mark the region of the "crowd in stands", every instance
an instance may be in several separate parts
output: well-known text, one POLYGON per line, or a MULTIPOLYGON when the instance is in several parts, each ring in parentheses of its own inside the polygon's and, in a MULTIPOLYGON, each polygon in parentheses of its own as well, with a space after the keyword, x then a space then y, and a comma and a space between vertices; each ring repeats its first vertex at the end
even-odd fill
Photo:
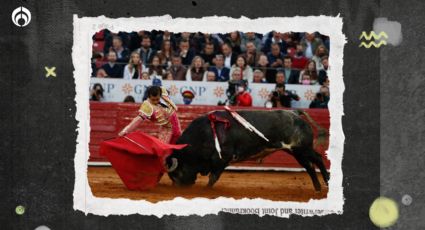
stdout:
MULTIPOLYGON (((226 82, 234 80, 244 80, 248 83, 271 83, 276 84, 276 91, 279 92, 285 84, 321 85, 327 88, 329 84, 327 73, 328 67, 329 37, 316 33, 281 33, 274 31, 264 34, 250 32, 244 33, 236 31, 226 34, 188 33, 172 33, 168 31, 143 31, 126 33, 126 32, 113 33, 105 29, 97 33, 93 37, 92 77, 105 78, 136 79, 152 79, 190 81, 213 81, 226 82)), ((317 102, 314 106, 324 106, 317 102)), ((273 102, 273 106, 280 103, 273 102)), ((289 97, 296 99, 295 95, 289 97)))

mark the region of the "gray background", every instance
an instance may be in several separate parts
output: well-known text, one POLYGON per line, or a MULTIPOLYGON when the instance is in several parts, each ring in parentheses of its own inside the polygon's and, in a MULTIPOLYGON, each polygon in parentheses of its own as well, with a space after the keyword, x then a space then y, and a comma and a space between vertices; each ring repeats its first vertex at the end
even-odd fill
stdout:
POLYGON ((401 1, 396 4, 391 1, 296 1, 292 0, 246 1, 196 1, 197 6, 193 6, 192 1, 162 0, 132 1, 61 1, 3 1, 0 18, 2 59, 0 65, 1 127, 3 131, 0 156, 0 229, 33 229, 43 224, 53 229, 143 229, 235 229, 375 229, 368 216, 369 205, 381 194, 395 199, 400 207, 400 219, 392 229, 419 229, 425 226, 424 221, 420 222, 419 217, 424 215, 422 187, 424 183, 424 173, 420 173, 419 168, 425 161, 420 157, 424 136, 423 111, 424 88, 422 60, 423 42, 422 2, 401 1), (236 17, 245 16, 251 18, 276 16, 339 15, 343 17, 344 26, 343 31, 348 41, 344 50, 344 80, 345 84, 343 128, 346 138, 343 163, 345 204, 343 215, 332 215, 308 218, 293 216, 289 219, 227 214, 183 217, 169 216, 161 218, 139 215, 106 217, 89 215, 73 210, 74 160, 78 123, 75 119, 75 88, 71 55, 73 32, 72 19, 74 13, 80 16, 137 17, 169 14, 174 17, 198 17, 215 15, 236 17), (399 47, 386 46, 376 49, 358 48, 361 31, 372 31, 373 20, 378 17, 384 17, 402 24, 403 41, 399 47), (17 28, 10 19, 11 12, 20 5, 30 9, 33 19, 27 27, 17 28), (45 78, 44 66, 56 66, 57 78, 45 78), (414 202, 409 206, 401 205, 401 197, 404 193, 411 195, 414 202), (14 211, 17 205, 26 206, 26 213, 20 217, 14 211))
POLYGON ((425 161, 424 155, 425 131, 425 80, 424 55, 425 48, 423 40, 425 34, 424 25, 424 17, 425 1, 397 1, 396 5, 391 1, 381 1, 380 15, 394 21, 400 22, 402 27, 403 41, 398 47, 388 46, 380 50, 380 69, 381 97, 380 101, 381 109, 381 171, 381 195, 393 198, 399 203, 400 219, 391 229, 425 229, 425 180, 425 174, 423 169, 425 161), (412 204, 404 205, 401 201, 405 194, 412 196, 412 204))

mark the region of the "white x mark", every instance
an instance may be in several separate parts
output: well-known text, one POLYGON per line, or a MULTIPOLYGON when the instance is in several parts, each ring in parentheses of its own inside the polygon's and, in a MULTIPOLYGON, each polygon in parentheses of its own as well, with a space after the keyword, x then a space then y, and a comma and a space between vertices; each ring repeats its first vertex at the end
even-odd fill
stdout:
POLYGON ((46 74, 46 78, 50 76, 56 77, 56 75, 55 71, 56 67, 52 67, 50 68, 46 66, 45 65, 45 69, 47 73, 46 74))

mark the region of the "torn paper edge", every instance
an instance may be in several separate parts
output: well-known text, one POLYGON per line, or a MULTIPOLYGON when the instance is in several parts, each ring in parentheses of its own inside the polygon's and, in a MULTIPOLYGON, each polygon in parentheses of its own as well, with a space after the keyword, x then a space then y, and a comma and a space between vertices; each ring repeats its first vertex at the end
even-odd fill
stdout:
POLYGON ((74 68, 74 77, 76 88, 76 118, 78 122, 77 133, 78 131, 75 159, 75 182, 73 196, 74 203, 73 208, 82 212, 105 216, 112 215, 128 215, 132 214, 151 215, 159 217, 172 214, 181 216, 194 215, 218 214, 220 211, 237 210, 259 209, 270 208, 279 209, 281 213, 278 217, 289 217, 282 210, 292 209, 294 214, 306 216, 317 215, 324 215, 332 213, 342 214, 344 201, 342 181, 343 175, 341 166, 345 136, 342 127, 343 103, 343 93, 345 88, 342 75, 343 65, 343 49, 346 42, 346 37, 342 32, 343 24, 341 16, 322 16, 271 17, 254 19, 243 17, 238 19, 227 17, 220 17, 216 16, 200 18, 173 18, 169 15, 152 17, 111 19, 104 16, 94 17, 80 17, 73 15, 73 22, 74 27, 72 57, 74 68), (318 32, 330 37, 330 54, 329 59, 330 67, 328 73, 330 81, 330 91, 332 95, 328 105, 330 113, 330 127, 329 148, 326 154, 331 163, 330 170, 329 190, 327 198, 318 200, 311 199, 307 202, 273 201, 259 198, 251 199, 247 198, 239 199, 220 197, 215 199, 201 198, 188 199, 177 197, 175 199, 153 203, 143 200, 134 200, 119 198, 99 198, 92 195, 87 176, 89 153, 90 125, 89 96, 90 76, 91 70, 90 61, 92 50, 92 35, 105 28, 115 32, 121 31, 158 30, 166 30, 177 33, 182 32, 228 33, 233 31, 265 33, 275 30, 281 32, 318 32), (300 210, 297 214, 294 210, 300 210))

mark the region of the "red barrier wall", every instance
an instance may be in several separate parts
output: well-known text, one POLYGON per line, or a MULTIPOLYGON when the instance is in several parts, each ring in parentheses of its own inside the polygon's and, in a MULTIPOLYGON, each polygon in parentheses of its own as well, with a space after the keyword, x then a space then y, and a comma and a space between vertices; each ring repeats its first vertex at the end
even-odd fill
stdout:
MULTIPOLYGON (((140 104, 125 103, 90 102, 90 124, 91 128, 89 148, 90 152, 90 162, 105 162, 108 160, 98 154, 99 144, 106 139, 116 137, 118 132, 123 128, 137 115, 140 104)), ((254 161, 246 161, 242 163, 235 164, 232 166, 247 167, 290 168, 301 168, 301 166, 297 163, 293 157, 280 150, 264 159, 262 163, 254 161)), ((214 106, 178 105, 179 108, 178 115, 183 131, 193 119, 210 111, 217 110, 223 110, 223 106, 214 106)), ((329 111, 324 109, 304 109, 318 124, 328 130, 330 124, 329 111)), ((156 125, 150 122, 144 122, 139 129, 155 136, 158 129, 156 125)), ((324 146, 319 146, 315 149, 324 156, 326 166, 328 169, 330 164, 325 155, 325 151, 328 147, 328 143, 324 146)), ((270 110, 272 109, 260 108, 255 107, 250 109, 270 110)), ((246 108, 234 107, 234 109, 248 109, 246 108)))

